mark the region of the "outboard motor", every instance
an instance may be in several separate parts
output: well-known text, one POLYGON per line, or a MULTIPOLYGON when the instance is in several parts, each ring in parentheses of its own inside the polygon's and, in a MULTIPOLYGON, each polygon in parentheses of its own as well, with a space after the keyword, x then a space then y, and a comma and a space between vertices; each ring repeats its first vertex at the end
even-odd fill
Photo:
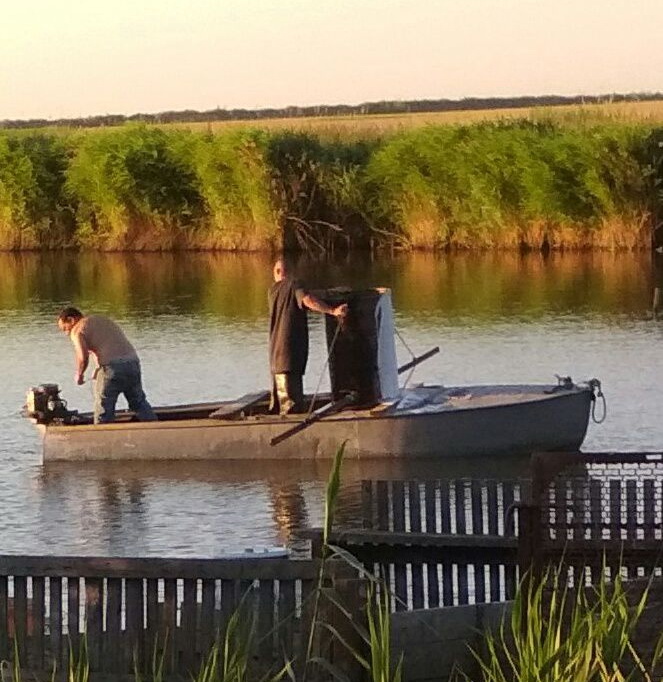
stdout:
POLYGON ((71 411, 67 409, 67 402, 60 397, 60 390, 58 384, 43 384, 29 389, 26 396, 26 403, 24 409, 25 416, 32 419, 40 424, 50 424, 55 422, 65 424, 72 423, 77 415, 77 411, 71 411))

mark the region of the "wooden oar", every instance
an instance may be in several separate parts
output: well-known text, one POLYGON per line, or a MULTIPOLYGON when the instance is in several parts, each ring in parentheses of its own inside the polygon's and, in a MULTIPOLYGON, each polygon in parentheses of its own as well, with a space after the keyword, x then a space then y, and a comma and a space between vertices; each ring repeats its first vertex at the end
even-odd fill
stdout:
POLYGON ((399 367, 397 371, 399 375, 400 374, 412 368, 431 357, 438 353, 440 349, 436 346, 425 353, 417 357, 415 357, 410 361, 399 367))
POLYGON ((356 393, 350 393, 337 401, 329 403, 317 409, 308 416, 301 422, 279 435, 270 440, 270 445, 275 446, 293 435, 307 428, 324 417, 338 412, 349 405, 353 404, 356 400, 356 393))

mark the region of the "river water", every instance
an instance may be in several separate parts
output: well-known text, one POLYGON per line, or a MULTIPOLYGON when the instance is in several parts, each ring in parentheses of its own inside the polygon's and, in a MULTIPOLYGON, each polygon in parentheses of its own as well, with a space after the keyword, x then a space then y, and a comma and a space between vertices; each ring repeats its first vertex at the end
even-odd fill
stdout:
MULTIPOLYGON (((119 321, 140 353, 148 397, 153 405, 229 398, 268 387, 266 293, 272 269, 267 256, 189 253, 176 255, 76 254, 0 254, 0 468, 0 553, 207 557, 286 543, 297 524, 319 525, 328 463, 189 463, 41 465, 39 440, 33 425, 19 416, 26 387, 46 382, 59 383, 71 407, 88 411, 92 401, 90 384, 74 386, 72 345, 54 326, 58 310, 71 303, 88 312, 107 313, 119 321)), ((552 255, 413 255, 374 259, 354 257, 333 262, 300 261, 298 271, 309 286, 391 286, 397 329, 409 348, 418 354, 438 344, 442 351, 417 369, 411 381, 448 384, 552 382, 556 372, 580 380, 599 377, 608 400, 608 419, 600 426, 591 423, 584 450, 642 451, 663 449, 662 388, 662 323, 651 316, 652 292, 661 279, 649 254, 591 254, 552 255)), ((342 512, 350 520, 356 511, 360 478, 475 475, 499 477, 521 470, 522 461, 487 460, 427 463, 407 472, 392 464, 346 465, 342 512)), ((310 315, 311 349, 305 387, 316 389, 326 358, 321 317, 310 315)), ((400 363, 410 359, 408 347, 396 342, 400 363)))

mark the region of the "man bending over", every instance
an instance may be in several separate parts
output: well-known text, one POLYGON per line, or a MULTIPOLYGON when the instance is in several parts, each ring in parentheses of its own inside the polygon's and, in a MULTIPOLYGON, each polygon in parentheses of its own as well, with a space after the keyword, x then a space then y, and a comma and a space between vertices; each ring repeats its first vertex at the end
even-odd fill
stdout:
POLYGON ((113 320, 101 315, 84 315, 76 307, 66 307, 60 313, 58 320, 58 328, 69 336, 74 346, 76 359, 75 381, 79 386, 85 382, 84 375, 88 367, 90 354, 94 354, 98 366, 94 373, 95 389, 94 424, 106 423, 115 421, 115 410, 118 397, 122 393, 140 421, 155 421, 156 417, 143 391, 140 364, 136 351, 119 326, 113 320))

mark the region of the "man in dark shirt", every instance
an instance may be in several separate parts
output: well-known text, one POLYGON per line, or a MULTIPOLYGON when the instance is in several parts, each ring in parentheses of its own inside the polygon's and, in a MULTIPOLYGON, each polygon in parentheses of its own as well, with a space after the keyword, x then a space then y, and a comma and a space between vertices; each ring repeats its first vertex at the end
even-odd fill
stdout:
POLYGON ((310 293, 296 280, 290 277, 287 265, 283 257, 275 261, 273 272, 274 282, 270 288, 268 294, 270 317, 270 369, 273 379, 271 408, 274 413, 278 410, 281 415, 303 411, 303 378, 308 357, 308 329, 306 309, 335 316, 340 320, 347 314, 347 303, 334 307, 328 305, 310 293))

